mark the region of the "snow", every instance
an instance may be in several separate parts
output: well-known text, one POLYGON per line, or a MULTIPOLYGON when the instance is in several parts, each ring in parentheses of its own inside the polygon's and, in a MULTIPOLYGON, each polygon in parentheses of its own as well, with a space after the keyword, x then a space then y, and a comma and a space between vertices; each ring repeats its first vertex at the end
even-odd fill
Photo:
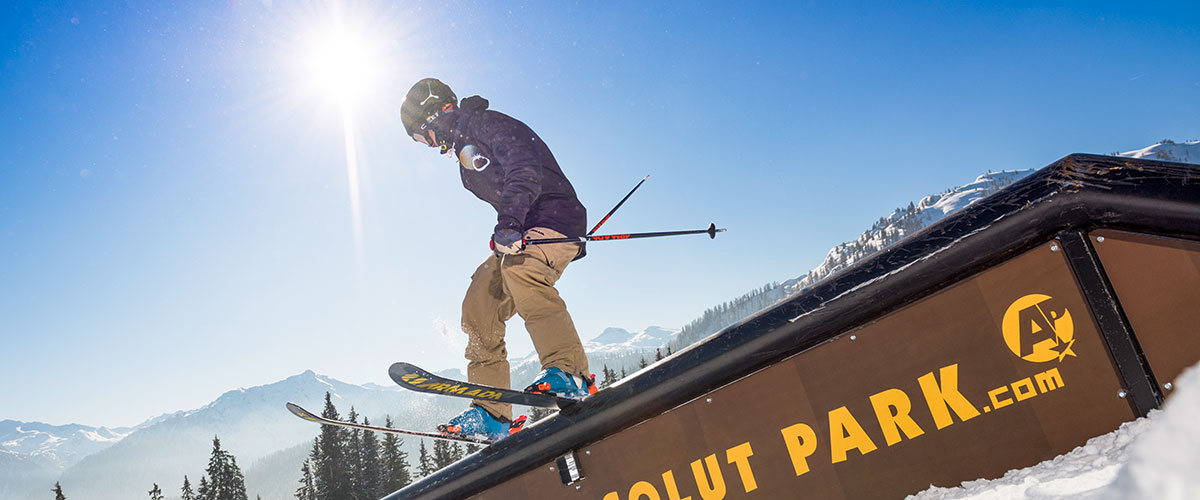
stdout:
POLYGON ((1187 163, 1200 163, 1200 141, 1190 141, 1181 143, 1165 140, 1157 144, 1138 150, 1121 153, 1118 156, 1187 163))
POLYGON ((1152 411, 1148 417, 1125 423, 1117 431, 1094 438, 1071 452, 1028 468, 1010 471, 1000 479, 967 481, 957 488, 932 488, 907 498, 911 500, 1005 500, 1028 499, 1046 500, 1189 499, 1200 498, 1200 429, 1200 363, 1183 373, 1175 382, 1175 389, 1162 409, 1152 411))

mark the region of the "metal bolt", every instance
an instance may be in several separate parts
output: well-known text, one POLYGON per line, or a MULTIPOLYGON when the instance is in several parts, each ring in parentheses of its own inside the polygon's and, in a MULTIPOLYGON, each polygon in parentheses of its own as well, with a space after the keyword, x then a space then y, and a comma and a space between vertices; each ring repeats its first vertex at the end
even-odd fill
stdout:
POLYGON ((1059 248, 1057 244, 1055 244, 1051 246, 1050 249, 1052 252, 1058 252, 1059 250, 1059 248))
POLYGON ((1096 239, 1097 242, 1104 242, 1105 240, 1106 239, 1102 236, 1097 236, 1096 239))
POLYGON ((549 469, 549 470, 553 472, 554 471, 556 470, 554 466, 550 466, 549 469))
POLYGON ((581 485, 576 485, 575 488, 577 491, 581 490, 581 485))
POLYGON ((1169 391, 1173 389, 1173 384, 1170 382, 1168 382, 1164 384, 1164 389, 1169 391))
POLYGON ((1126 398, 1127 394, 1128 393, 1124 390, 1122 390, 1118 392, 1118 396, 1121 398, 1126 398))
POLYGON ((713 401, 711 397, 710 398, 706 398, 706 402, 708 403, 712 403, 712 401, 713 401))
POLYGON ((591 451, 590 450, 586 450, 585 453, 587 455, 591 455, 591 451))
POLYGON ((856 335, 851 335, 850 338, 851 341, 856 340, 856 335))

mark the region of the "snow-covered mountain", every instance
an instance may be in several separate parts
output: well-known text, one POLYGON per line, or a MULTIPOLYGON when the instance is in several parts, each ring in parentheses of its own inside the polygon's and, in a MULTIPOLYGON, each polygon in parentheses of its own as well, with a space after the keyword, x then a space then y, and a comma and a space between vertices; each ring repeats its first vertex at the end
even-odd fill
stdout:
MULTIPOLYGON (((352 407, 372 422, 382 424, 386 415, 390 415, 404 427, 427 428, 461 410, 459 403, 450 399, 407 391, 399 387, 365 386, 346 383, 309 371, 272 384, 229 391, 202 408, 174 413, 157 419, 123 437, 117 442, 84 458, 50 481, 60 480, 68 492, 86 493, 85 498, 103 500, 142 497, 152 484, 158 483, 170 498, 176 495, 185 475, 196 485, 208 462, 214 436, 221 439, 222 447, 236 456, 246 475, 246 482, 251 496, 261 495, 263 499, 291 498, 303 459, 320 427, 296 418, 286 411, 284 404, 291 401, 318 412, 323 408, 324 393, 329 392, 335 405, 344 417, 352 407)), ((18 500, 42 498, 46 486, 44 482, 30 491, 4 495, 0 498, 18 500)), ((409 440, 405 447, 415 452, 417 440, 409 440)))
POLYGON ((48 485, 65 470, 81 460, 114 444, 132 432, 133 428, 110 429, 103 427, 98 428, 75 424, 58 426, 35 422, 22 422, 11 420, 0 421, 0 498, 15 498, 16 493, 48 485))
POLYGON ((1135 158, 1142 158, 1163 161, 1200 164, 1200 141, 1192 141, 1177 143, 1171 140, 1164 140, 1156 144, 1142 149, 1116 154, 1120 156, 1135 158))
POLYGON ((585 350, 590 353, 611 353, 645 349, 655 349, 663 346, 675 335, 679 333, 678 329, 668 329, 652 325, 641 332, 633 332, 620 328, 611 327, 606 329, 598 336, 584 344, 585 350))
POLYGON ((797 293, 864 258, 872 255, 884 249, 957 211, 982 199, 1035 171, 1031 170, 988 172, 977 177, 973 182, 950 189, 942 193, 929 195, 914 203, 910 202, 906 208, 898 208, 891 214, 878 220, 871 228, 852 241, 846 242, 832 248, 823 262, 803 276, 782 283, 786 295, 797 293))
POLYGON ((42 423, 5 420, 0 422, 0 449, 15 454, 41 457, 61 468, 65 468, 85 457, 101 450, 119 441, 134 430, 130 428, 110 429, 103 427, 97 428, 74 424, 56 426, 42 423))

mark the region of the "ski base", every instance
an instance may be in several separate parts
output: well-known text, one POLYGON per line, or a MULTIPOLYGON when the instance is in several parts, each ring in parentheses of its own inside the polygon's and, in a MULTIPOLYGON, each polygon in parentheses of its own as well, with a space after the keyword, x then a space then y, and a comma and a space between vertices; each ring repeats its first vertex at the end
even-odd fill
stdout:
POLYGON ((286 405, 288 410, 297 417, 312 422, 324 425, 329 425, 347 428, 394 434, 415 436, 427 438, 481 445, 493 444, 495 440, 483 438, 473 438, 461 435, 446 434, 408 430, 388 427, 375 426, 346 421, 329 419, 313 413, 289 401, 286 405))
POLYGON ((401 386, 414 391, 471 399, 488 400, 506 403, 536 407, 564 409, 577 403, 581 400, 549 394, 532 393, 494 387, 446 378, 431 373, 409 363, 396 362, 389 369, 389 374, 393 381, 401 386))

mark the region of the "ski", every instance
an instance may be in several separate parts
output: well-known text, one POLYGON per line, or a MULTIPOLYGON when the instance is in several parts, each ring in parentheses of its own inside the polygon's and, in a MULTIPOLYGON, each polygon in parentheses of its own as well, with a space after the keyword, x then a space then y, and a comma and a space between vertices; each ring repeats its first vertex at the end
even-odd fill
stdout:
POLYGON ((311 422, 348 428, 403 435, 407 435, 480 445, 489 445, 495 440, 485 439, 473 439, 467 437, 430 432, 426 432, 368 425, 345 421, 329 419, 315 414, 289 401, 286 406, 291 413, 300 418, 311 422))
POLYGON ((396 362, 389 369, 389 374, 393 381, 401 386, 414 391, 472 399, 492 400, 506 403, 537 407, 562 409, 577 403, 580 400, 549 394, 541 394, 505 389, 450 379, 433 374, 409 363, 396 362))

